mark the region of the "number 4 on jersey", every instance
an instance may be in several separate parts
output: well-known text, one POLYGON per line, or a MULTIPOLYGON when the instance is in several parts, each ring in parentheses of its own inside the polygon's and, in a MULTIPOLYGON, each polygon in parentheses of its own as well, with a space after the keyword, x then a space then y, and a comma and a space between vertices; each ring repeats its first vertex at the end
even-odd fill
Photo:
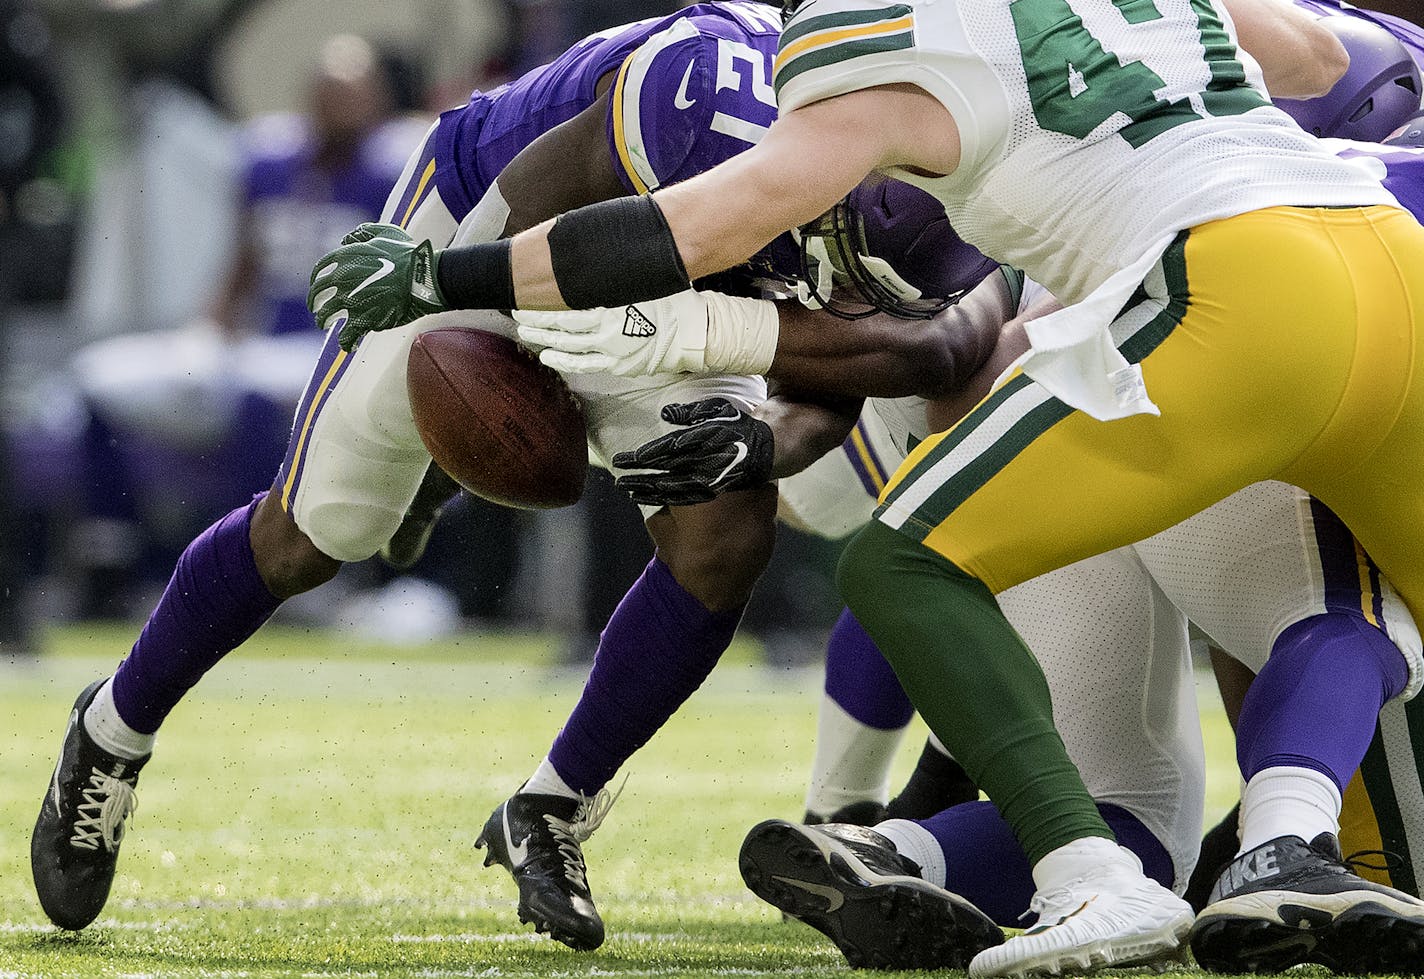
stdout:
MULTIPOLYGON (((1010 5, 1035 116, 1041 128, 1083 139, 1119 112, 1129 120, 1117 133, 1135 148, 1177 125, 1203 117, 1185 98, 1169 102, 1155 94, 1166 87, 1164 79, 1140 60, 1123 61, 1090 32, 1066 0, 1018 0, 1010 5)), ((1209 0, 1191 0, 1196 17, 1195 36, 1187 40, 1203 49, 1210 80, 1201 97, 1202 107, 1211 115, 1236 115, 1267 103, 1261 95, 1243 84, 1246 77, 1232 43, 1209 0)), ((1124 30, 1163 18, 1152 0, 1110 0, 1123 16, 1124 30)))

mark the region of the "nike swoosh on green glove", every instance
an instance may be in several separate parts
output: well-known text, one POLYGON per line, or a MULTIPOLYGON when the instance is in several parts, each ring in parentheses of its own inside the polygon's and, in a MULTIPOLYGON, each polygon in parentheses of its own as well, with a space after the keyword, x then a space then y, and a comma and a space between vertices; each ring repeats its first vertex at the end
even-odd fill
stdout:
POLYGON ((429 240, 417 244, 405 231, 394 225, 368 222, 361 225, 344 237, 340 246, 316 262, 306 303, 323 331, 341 323, 338 341, 343 350, 350 351, 367 333, 395 328, 448 308, 438 287, 436 275, 438 255, 429 240))

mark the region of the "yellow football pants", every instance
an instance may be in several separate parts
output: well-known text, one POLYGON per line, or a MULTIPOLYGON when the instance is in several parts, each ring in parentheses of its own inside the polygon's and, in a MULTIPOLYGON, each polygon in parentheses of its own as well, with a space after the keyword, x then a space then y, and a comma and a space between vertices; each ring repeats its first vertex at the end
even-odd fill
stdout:
POLYGON ((1001 386, 955 427, 924 442, 901 466, 883 493, 879 519, 918 539, 997 592, 1066 564, 1158 533, 1251 482, 1275 478, 1299 485, 1323 500, 1343 519, 1420 620, 1424 622, 1424 229, 1406 211, 1385 207, 1328 209, 1275 207, 1204 224, 1179 237, 1139 296, 1114 324, 1114 335, 1127 360, 1141 364, 1148 392, 1163 413, 1104 423, 1070 409, 1021 374, 1001 386))

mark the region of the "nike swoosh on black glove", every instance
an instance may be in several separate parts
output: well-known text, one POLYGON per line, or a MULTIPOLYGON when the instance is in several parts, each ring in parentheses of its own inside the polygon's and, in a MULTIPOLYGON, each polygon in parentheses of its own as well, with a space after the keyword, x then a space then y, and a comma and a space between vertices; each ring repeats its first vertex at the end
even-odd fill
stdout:
POLYGON ((771 427, 725 398, 713 398, 697 402, 667 405, 660 411, 665 422, 686 427, 652 440, 634 450, 616 454, 612 461, 614 468, 641 471, 616 477, 616 484, 641 505, 686 505, 707 502, 724 492, 753 488, 770 481, 774 456, 774 439, 771 427))

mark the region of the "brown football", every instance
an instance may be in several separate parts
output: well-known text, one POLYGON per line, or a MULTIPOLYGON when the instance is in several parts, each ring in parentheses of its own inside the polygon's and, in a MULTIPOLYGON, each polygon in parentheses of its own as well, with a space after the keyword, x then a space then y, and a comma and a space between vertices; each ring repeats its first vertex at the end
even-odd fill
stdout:
POLYGON ((588 461, 583 411, 558 374, 508 338, 476 329, 435 328, 416 337, 408 354, 408 389, 415 422, 424 442, 435 461, 468 491, 493 502, 520 508, 554 508, 575 504, 583 489, 588 461))

